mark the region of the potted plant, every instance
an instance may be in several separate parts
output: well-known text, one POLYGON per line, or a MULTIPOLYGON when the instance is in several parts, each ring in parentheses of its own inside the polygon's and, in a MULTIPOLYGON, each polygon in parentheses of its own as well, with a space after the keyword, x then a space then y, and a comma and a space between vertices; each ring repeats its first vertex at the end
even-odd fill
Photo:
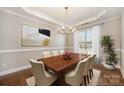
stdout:
POLYGON ((108 68, 106 69, 114 70, 116 65, 117 64, 119 59, 118 58, 116 53, 115 52, 115 48, 114 39, 110 38, 112 37, 108 35, 107 36, 103 36, 101 42, 102 46, 104 50, 104 52, 106 55, 106 64, 104 64, 104 67, 108 68))

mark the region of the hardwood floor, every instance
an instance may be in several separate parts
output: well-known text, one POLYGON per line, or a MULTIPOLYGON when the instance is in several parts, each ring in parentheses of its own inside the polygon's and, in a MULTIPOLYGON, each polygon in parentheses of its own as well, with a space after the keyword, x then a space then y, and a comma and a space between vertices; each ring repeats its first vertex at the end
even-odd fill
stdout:
POLYGON ((121 73, 119 68, 117 68, 114 70, 113 71, 105 69, 103 65, 94 65, 94 68, 101 71, 101 73, 97 83, 98 86, 120 86, 124 85, 124 80, 121 73))
MULTIPOLYGON (((103 67, 103 65, 101 65, 95 64, 94 67, 94 69, 100 70, 101 72, 100 76, 97 83, 98 86, 103 86, 101 85, 106 86, 110 85, 109 86, 113 85, 115 86, 124 85, 124 79, 123 79, 121 74, 120 69, 117 68, 113 71, 108 70, 103 67)), ((32 71, 32 69, 31 68, 24 70, 20 71, 10 74, 3 76, 0 77, 0 85, 3 86, 25 86, 27 85, 26 80, 27 78, 33 76, 32 71)))
POLYGON ((7 86, 5 85, 10 86, 23 86, 27 85, 26 80, 27 78, 33 76, 32 71, 32 69, 30 68, 25 70, 24 70, 10 74, 3 76, 0 77, 0 85, 5 86, 3 85, 7 86))

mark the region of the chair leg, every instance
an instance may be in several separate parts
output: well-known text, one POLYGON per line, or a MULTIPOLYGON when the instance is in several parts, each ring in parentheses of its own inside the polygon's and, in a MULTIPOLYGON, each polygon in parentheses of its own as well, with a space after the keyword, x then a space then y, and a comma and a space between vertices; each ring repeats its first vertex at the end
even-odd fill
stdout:
POLYGON ((91 69, 92 76, 94 76, 93 71, 93 69, 91 69))
POLYGON ((87 74, 86 78, 87 76, 87 80, 89 84, 89 76, 87 74))
POLYGON ((90 79, 92 79, 92 74, 90 69, 89 72, 90 79))
POLYGON ((85 87, 87 84, 86 80, 86 76, 84 76, 84 83, 85 87))

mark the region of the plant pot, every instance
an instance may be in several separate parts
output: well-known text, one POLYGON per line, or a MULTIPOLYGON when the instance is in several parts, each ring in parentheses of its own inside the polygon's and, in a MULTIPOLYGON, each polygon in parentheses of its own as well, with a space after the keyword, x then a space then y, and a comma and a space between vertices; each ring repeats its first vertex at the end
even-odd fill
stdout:
POLYGON ((110 65, 105 63, 104 66, 106 69, 110 70, 114 70, 115 68, 115 66, 114 65, 110 65))

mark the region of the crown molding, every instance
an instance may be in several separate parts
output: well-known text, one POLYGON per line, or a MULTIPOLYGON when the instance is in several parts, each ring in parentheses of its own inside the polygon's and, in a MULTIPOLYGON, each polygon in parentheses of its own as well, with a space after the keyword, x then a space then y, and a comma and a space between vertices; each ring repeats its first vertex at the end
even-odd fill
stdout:
POLYGON ((97 15, 88 19, 82 21, 77 23, 74 25, 72 26, 74 27, 82 25, 86 23, 92 22, 97 20, 103 16, 104 14, 105 16, 106 10, 104 8, 102 12, 101 12, 97 15))
POLYGON ((55 28, 56 26, 57 25, 53 25, 46 23, 44 23, 31 17, 21 14, 18 13, 13 11, 2 8, 0 8, 0 11, 13 15, 23 18, 36 22, 40 23, 41 24, 49 26, 55 28))
MULTIPOLYGON (((2 8, 0 8, 1 11, 11 14, 17 16, 27 19, 33 21, 37 22, 41 24, 49 26, 53 28, 57 28, 59 24, 60 25, 64 25, 62 23, 51 18, 46 15, 40 13, 36 11, 31 9, 32 8, 21 8, 25 11, 28 10, 29 11, 33 11, 32 14, 36 14, 35 13, 39 15, 41 18, 41 16, 45 18, 43 19, 47 18, 46 19, 50 21, 50 20, 54 22, 52 23, 56 23, 56 25, 52 25, 50 24, 44 23, 31 17, 21 14, 18 13, 13 11, 2 8)), ((96 22, 95 21, 99 19, 101 17, 106 13, 106 12, 105 8, 103 11, 94 17, 91 18, 80 22, 72 26, 76 27, 77 30, 87 27, 99 24, 109 21, 119 18, 120 18, 120 16, 116 16, 111 18, 108 18, 108 19, 96 22), (91 23, 91 24, 88 22, 93 22, 94 20, 94 23, 91 23), (89 24, 85 24, 88 23, 89 23, 89 24)))
POLYGON ((22 7, 23 10, 28 13, 41 18, 51 22, 59 25, 63 25, 64 24, 60 22, 54 18, 44 14, 34 9, 32 9, 28 7, 22 7))
POLYGON ((103 24, 110 21, 117 19, 121 18, 119 17, 121 16, 115 16, 110 18, 109 18, 105 20, 103 20, 89 24, 83 25, 78 26, 77 29, 77 30, 81 30, 81 29, 85 28, 96 25, 103 24))
MULTIPOLYGON (((65 25, 63 23, 53 18, 38 11, 34 9, 27 7, 23 7, 22 9, 26 12, 28 13, 36 16, 46 20, 59 25, 62 26, 60 25, 65 25)), ((100 13, 95 16, 90 18, 77 23, 72 26, 74 27, 79 26, 83 24, 95 21, 102 17, 106 12, 106 11, 104 8, 100 13)))

